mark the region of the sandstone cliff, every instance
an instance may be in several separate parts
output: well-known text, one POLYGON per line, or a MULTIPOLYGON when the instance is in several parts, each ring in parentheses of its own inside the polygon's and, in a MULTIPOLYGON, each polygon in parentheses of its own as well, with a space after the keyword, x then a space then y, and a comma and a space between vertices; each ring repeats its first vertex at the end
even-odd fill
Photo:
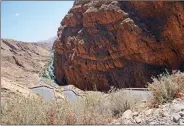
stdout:
POLYGON ((184 69, 182 64, 184 63, 184 2, 141 2, 109 1, 83 1, 77 0, 61 22, 61 25, 58 29, 58 37, 56 42, 54 58, 54 65, 57 83, 61 85, 71 84, 81 89, 93 90, 95 88, 103 91, 108 90, 112 85, 119 88, 126 87, 143 87, 151 80, 151 76, 159 74, 167 68, 168 70, 177 69, 184 69))

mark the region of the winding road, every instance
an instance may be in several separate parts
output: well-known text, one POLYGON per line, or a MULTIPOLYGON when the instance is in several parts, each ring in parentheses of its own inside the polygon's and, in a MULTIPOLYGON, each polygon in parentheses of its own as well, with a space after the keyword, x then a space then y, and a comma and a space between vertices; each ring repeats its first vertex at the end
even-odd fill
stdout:
MULTIPOLYGON (((48 101, 53 100, 55 100, 55 94, 54 87, 53 87, 50 85, 47 86, 46 82, 44 81, 40 81, 39 84, 41 86, 38 86, 30 88, 32 91, 38 94, 44 98, 44 99, 48 101)), ((130 95, 135 95, 140 96, 142 100, 146 100, 151 98, 152 97, 152 93, 145 88, 125 88, 124 91, 130 95)), ((76 93, 76 92, 69 88, 69 86, 63 86, 63 92, 65 97, 70 101, 76 101, 78 97, 82 97, 76 93)))

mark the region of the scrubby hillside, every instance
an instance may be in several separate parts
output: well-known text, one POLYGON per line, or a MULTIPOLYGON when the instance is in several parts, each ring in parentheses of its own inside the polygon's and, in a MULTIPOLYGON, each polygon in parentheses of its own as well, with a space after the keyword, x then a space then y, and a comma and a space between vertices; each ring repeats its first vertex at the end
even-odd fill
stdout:
MULTIPOLYGON (((53 97, 54 100, 62 100, 64 99, 63 88, 61 88, 57 85, 52 82, 49 77, 53 72, 53 70, 49 68, 51 67, 52 69, 53 65, 49 63, 52 63, 53 59, 51 55, 52 54, 52 50, 53 42, 48 42, 40 43, 42 42, 31 43, 23 42, 10 39, 1 39, 1 99, 2 103, 8 102, 13 100, 13 101, 20 97, 21 98, 23 97, 27 99, 28 98, 32 97, 32 96, 36 98, 38 96, 35 94, 40 94, 42 99, 47 99, 47 96, 50 95, 54 94, 53 97), (46 91, 36 91, 31 88, 36 88, 40 86, 42 86, 42 87, 46 86, 47 88, 46 89, 51 89, 51 94, 46 91), (49 75, 44 78, 45 73, 49 75)), ((73 90, 74 88, 70 86, 69 85, 68 90, 73 90)))
POLYGON ((17 98, 8 102, 2 106, 1 117, 2 124, 45 124, 49 125, 52 124, 63 125, 70 124, 75 125, 80 124, 84 124, 88 125, 91 124, 95 125, 100 124, 184 124, 184 95, 178 96, 179 93, 184 93, 184 85, 184 73, 177 72, 171 75, 163 75, 158 79, 154 78, 154 83, 151 84, 155 87, 151 90, 154 97, 146 101, 142 101, 140 96, 134 95, 126 92, 123 89, 119 90, 112 90, 106 94, 101 92, 95 91, 90 91, 85 93, 84 97, 80 98, 75 101, 71 101, 65 100, 61 102, 56 101, 46 102, 39 99, 27 99, 17 98), (165 100, 159 105, 154 103, 160 103, 158 98, 165 100))
POLYGON ((28 43, 14 40, 10 39, 1 39, 1 93, 2 103, 7 100, 17 99, 17 97, 20 97, 37 96, 28 88, 36 86, 41 79, 42 73, 44 72, 45 66, 48 62, 50 57, 50 51, 53 43, 28 43))
POLYGON ((15 82, 17 82, 29 87, 30 86, 35 84, 39 79, 39 73, 40 75, 44 68, 44 65, 48 62, 50 55, 50 49, 49 45, 36 43, 31 43, 21 42, 13 40, 5 39, 1 39, 1 74, 2 79, 5 78, 15 82))

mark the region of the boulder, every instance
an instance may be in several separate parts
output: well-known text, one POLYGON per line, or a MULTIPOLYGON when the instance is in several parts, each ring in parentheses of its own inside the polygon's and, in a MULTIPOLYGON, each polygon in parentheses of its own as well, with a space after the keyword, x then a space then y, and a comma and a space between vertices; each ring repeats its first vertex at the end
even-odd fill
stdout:
POLYGON ((181 117, 178 113, 174 113, 172 116, 172 118, 173 122, 178 123, 181 117))
POLYGON ((133 114, 131 110, 127 110, 123 113, 122 118, 125 119, 131 119, 133 116, 133 114))
POLYGON ((184 111, 180 111, 182 112, 179 112, 179 115, 182 117, 184 117, 184 111))
POLYGON ((140 117, 135 117, 135 120, 137 124, 140 124, 142 121, 140 117))
POLYGON ((94 90, 105 91, 109 90, 111 86, 118 88, 129 88, 127 87, 141 88, 146 86, 147 82, 151 82, 151 77, 159 74, 165 71, 165 67, 169 71, 183 68, 184 58, 184 4, 181 2, 157 1, 143 2, 129 1, 83 1, 77 0, 71 9, 61 22, 61 26, 59 26, 57 34, 58 38, 56 42, 54 58, 54 67, 57 83, 60 85, 72 84, 81 89, 86 90, 94 90))

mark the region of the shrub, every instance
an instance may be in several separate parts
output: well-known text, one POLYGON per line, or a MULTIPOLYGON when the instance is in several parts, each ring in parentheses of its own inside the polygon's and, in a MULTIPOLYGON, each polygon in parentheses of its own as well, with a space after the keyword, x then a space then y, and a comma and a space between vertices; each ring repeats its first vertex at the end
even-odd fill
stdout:
POLYGON ((103 97, 103 93, 97 92, 90 92, 83 98, 79 99, 74 103, 70 104, 70 108, 72 108, 74 113, 75 113, 76 120, 76 124, 102 124, 107 123, 111 120, 108 120, 111 118, 111 114, 106 110, 100 106, 99 102, 103 97))
POLYGON ((44 124, 46 121, 45 117, 47 110, 43 103, 43 101, 38 99, 32 99, 32 100, 20 97, 16 97, 16 99, 9 101, 4 102, 3 106, 2 104, 1 119, 1 123, 10 124, 44 124))
POLYGON ((162 74, 157 77, 159 78, 153 78, 153 83, 149 84, 148 88, 150 89, 153 95, 153 100, 154 104, 161 104, 171 101, 178 96, 176 95, 183 90, 184 90, 184 73, 183 73, 179 71, 174 73, 174 71, 170 76, 168 72, 166 74, 162 74))
POLYGON ((117 116, 117 112, 120 115, 126 110, 134 106, 136 102, 135 97, 131 96, 129 96, 122 90, 117 90, 119 91, 114 91, 107 94, 95 91, 91 92, 87 92, 87 93, 84 98, 79 98, 78 100, 74 102, 65 100, 58 102, 60 101, 54 101, 46 102, 41 99, 28 99, 22 98, 20 97, 10 101, 6 101, 2 106, 1 117, 1 123, 4 124, 106 124, 110 123, 115 116, 117 116))
POLYGON ((104 104, 104 107, 110 110, 113 116, 118 117, 120 117, 123 113, 124 112, 129 109, 132 109, 135 105, 141 101, 141 97, 140 97, 136 95, 131 95, 123 90, 124 89, 117 89, 119 90, 112 89, 109 93, 109 95, 104 99, 103 100, 101 104, 104 104))
POLYGON ((105 121, 107 124, 106 117, 110 115, 106 115, 104 112, 102 116, 102 114, 98 112, 97 103, 97 102, 100 97, 100 95, 96 95, 94 92, 93 95, 89 94, 83 99, 79 99, 78 101, 74 102, 67 101, 57 102, 55 101, 45 102, 41 99, 26 99, 21 97, 17 97, 16 99, 10 101, 6 101, 2 106, 1 117, 1 123, 4 124, 99 124, 103 124, 105 121))

